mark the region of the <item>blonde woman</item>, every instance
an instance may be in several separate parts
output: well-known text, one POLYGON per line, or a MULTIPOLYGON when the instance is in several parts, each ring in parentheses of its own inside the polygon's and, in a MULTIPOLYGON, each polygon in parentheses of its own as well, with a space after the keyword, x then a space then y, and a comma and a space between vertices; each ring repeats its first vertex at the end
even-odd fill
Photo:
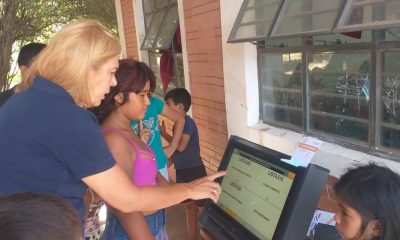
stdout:
POLYGON ((78 20, 64 26, 41 52, 31 67, 26 86, 33 85, 10 98, 8 103, 0 109, 0 151, 2 155, 0 163, 0 196, 20 192, 39 192, 60 195, 69 201, 83 218, 84 204, 83 198, 87 185, 91 188, 103 199, 112 206, 122 212, 141 211, 150 211, 166 207, 180 202, 188 198, 195 199, 210 198, 216 202, 220 193, 220 186, 212 181, 225 173, 220 173, 186 184, 158 187, 136 187, 116 163, 105 141, 96 119, 86 108, 98 106, 111 87, 117 85, 114 74, 118 68, 119 42, 104 26, 93 20, 78 20))

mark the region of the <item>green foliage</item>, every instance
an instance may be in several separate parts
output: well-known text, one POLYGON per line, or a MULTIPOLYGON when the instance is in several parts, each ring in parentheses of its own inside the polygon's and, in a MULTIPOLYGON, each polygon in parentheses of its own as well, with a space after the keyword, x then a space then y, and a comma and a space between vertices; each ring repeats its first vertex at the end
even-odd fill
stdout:
POLYGON ((33 41, 45 43, 49 41, 54 34, 65 24, 74 19, 85 18, 95 19, 99 21, 107 27, 117 36, 118 30, 115 6, 114 0, 0 0, 0 44, 3 50, 0 54, 0 89, 7 89, 11 80, 15 75, 15 71, 9 72, 12 65, 8 62, 12 61, 11 56, 12 52, 19 49, 20 46, 33 41))
POLYGON ((60 26, 74 19, 85 18, 91 18, 99 21, 115 32, 117 28, 117 21, 114 0, 34 0, 17 0, 17 29, 16 40, 21 40, 30 41, 37 40, 38 37, 49 39, 60 26))

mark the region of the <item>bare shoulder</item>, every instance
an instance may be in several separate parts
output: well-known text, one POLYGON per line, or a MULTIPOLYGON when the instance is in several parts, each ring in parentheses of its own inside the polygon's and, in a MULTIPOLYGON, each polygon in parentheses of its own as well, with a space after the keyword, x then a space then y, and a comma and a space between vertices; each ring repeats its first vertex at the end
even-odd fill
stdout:
POLYGON ((117 132, 105 132, 104 135, 108 146, 113 156, 117 163, 126 173, 130 173, 130 169, 132 169, 132 165, 136 154, 130 143, 125 136, 117 132))
POLYGON ((111 150, 113 148, 129 148, 130 146, 130 145, 126 138, 124 137, 120 134, 116 132, 112 131, 108 132, 103 133, 104 136, 108 146, 110 149, 111 150))

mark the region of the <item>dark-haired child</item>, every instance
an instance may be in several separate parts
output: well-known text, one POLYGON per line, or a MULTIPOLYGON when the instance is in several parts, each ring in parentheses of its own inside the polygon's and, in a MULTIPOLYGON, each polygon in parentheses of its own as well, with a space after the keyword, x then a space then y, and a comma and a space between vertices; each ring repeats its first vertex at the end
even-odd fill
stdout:
MULTIPOLYGON (((150 103, 150 95, 151 89, 155 84, 155 78, 153 72, 145 63, 130 59, 124 59, 119 61, 119 67, 115 74, 117 85, 112 88, 100 105, 95 111, 101 125, 102 130, 107 143, 117 163, 121 168, 130 178, 136 186, 154 186, 166 184, 165 180, 157 170, 156 156, 152 149, 140 139, 140 137, 133 132, 129 124, 133 120, 139 120, 143 118, 150 103)), ((110 206, 107 213, 107 220, 105 229, 101 239, 108 240, 147 239, 164 240, 168 239, 165 224, 165 214, 164 209, 160 210, 137 212, 125 213, 113 208, 110 206)))
POLYGON ((2 92, 0 92, 0 108, 13 94, 18 92, 24 90, 22 89, 29 87, 30 83, 32 82, 24 81, 24 77, 26 74, 34 59, 46 46, 45 44, 32 42, 21 47, 18 57, 17 62, 21 75, 22 81, 20 84, 12 88, 2 92))
POLYGON ((52 240, 78 240, 82 239, 82 235, 81 220, 78 213, 68 201, 61 196, 41 193, 24 192, 0 197, 0 239, 18 240, 29 239, 52 240))
POLYGON ((345 173, 336 184, 334 188, 337 198, 339 207, 335 217, 336 224, 336 228, 343 239, 364 240, 389 240, 400 239, 400 227, 399 223, 400 217, 400 176, 386 167, 381 166, 372 163, 354 168, 345 173))
MULTIPOLYGON (((194 121, 187 113, 191 105, 191 96, 187 90, 183 88, 175 88, 167 93, 164 98, 164 99, 169 107, 185 117, 185 121, 183 133, 175 152, 171 157, 176 170, 176 181, 179 183, 185 183, 203 177, 207 175, 205 168, 200 155, 199 136, 197 127, 194 121)), ((200 202, 192 201, 185 204, 187 228, 189 237, 188 239, 191 240, 197 239, 197 215, 199 204, 200 202)), ((161 129, 162 135, 167 141, 171 141, 171 136, 167 135, 164 124, 161 129)))

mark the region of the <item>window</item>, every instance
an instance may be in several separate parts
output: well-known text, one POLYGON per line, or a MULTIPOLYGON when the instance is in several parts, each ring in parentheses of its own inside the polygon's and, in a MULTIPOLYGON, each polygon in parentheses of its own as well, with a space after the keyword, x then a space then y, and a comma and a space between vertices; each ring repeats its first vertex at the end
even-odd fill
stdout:
MULTIPOLYGON (((185 87, 184 77, 183 72, 184 72, 182 54, 177 52, 174 56, 174 65, 172 70, 173 72, 172 78, 168 86, 167 92, 168 91, 177 87, 185 87)), ((156 52, 150 51, 149 54, 149 63, 150 67, 154 73, 156 78, 156 86, 155 93, 158 95, 163 96, 164 94, 163 84, 161 80, 160 65, 160 60, 162 55, 160 52, 156 52)))
POLYGON ((331 32, 335 22, 339 8, 342 6, 343 0, 331 0, 327 1, 313 0, 285 0, 272 30, 271 37, 275 37, 293 35, 300 35, 320 33, 327 33, 331 32))
POLYGON ((392 26, 399 26, 400 22, 400 14, 398 10, 400 7, 400 1, 396 0, 348 0, 342 13, 339 21, 335 30, 342 32, 348 30, 358 30, 373 29, 388 28, 392 26))
POLYGON ((156 12, 161 11, 169 4, 175 2, 174 0, 147 0, 143 1, 143 7, 145 24, 145 28, 148 29, 152 19, 156 12))
POLYGON ((177 4, 172 4, 156 12, 155 13, 149 26, 146 32, 146 35, 142 44, 141 50, 145 50, 168 49, 170 46, 176 30, 178 23, 178 13, 177 4))
POLYGON ((378 133, 379 131, 379 142, 382 147, 392 149, 400 149, 400 78, 400 51, 384 51, 382 54, 382 71, 380 75, 381 79, 381 90, 379 99, 381 112, 380 114, 378 133))
POLYGON ((244 0, 239 14, 234 27, 230 35, 228 42, 241 42, 261 40, 265 39, 274 20, 274 17, 279 7, 281 0, 244 0))
POLYGON ((149 54, 149 64, 154 73, 155 73, 157 86, 155 90, 155 94, 162 96, 169 90, 178 87, 184 87, 184 83, 183 64, 179 26, 178 8, 176 0, 143 0, 143 9, 145 18, 146 34, 141 46, 141 50, 147 50, 149 54))
POLYGON ((374 154, 384 152, 388 158, 400 159, 392 154, 400 154, 400 12, 400 0, 331 0, 327 1, 313 0, 244 0, 234 25, 228 42, 257 41, 260 102, 260 119, 267 123, 317 136, 325 140, 358 147, 374 154))
POLYGON ((396 0, 331 0, 327 1, 315 0, 244 0, 231 32, 228 42, 232 43, 237 42, 266 41, 271 38, 319 35, 339 32, 346 33, 363 30, 384 29, 400 27, 400 14, 398 10, 400 7, 400 1, 396 0))
POLYGON ((259 57, 260 92, 261 102, 261 114, 263 119, 282 123, 289 127, 303 127, 303 111, 302 107, 303 91, 302 89, 303 83, 302 53, 271 53, 271 54, 260 52, 259 57))
POLYGON ((347 37, 340 34, 334 34, 322 36, 304 37, 302 47, 285 46, 280 48, 272 48, 258 47, 260 106, 260 115, 263 121, 270 124, 295 130, 316 136, 325 140, 346 145, 357 146, 372 153, 382 152, 391 158, 397 158, 392 153, 400 153, 400 43, 393 44, 392 37, 387 41, 385 34, 386 30, 363 31, 361 38, 353 41, 344 41, 347 37), (373 41, 374 36, 380 36, 377 41, 373 41), (325 43, 321 44, 323 38, 325 43))
POLYGON ((369 119, 370 113, 369 109, 370 103, 370 95, 369 91, 370 87, 370 53, 367 51, 357 52, 348 50, 342 51, 323 51, 311 53, 308 63, 310 91, 310 112, 309 116, 310 126, 310 131, 320 132, 322 134, 327 133, 357 141, 367 144, 369 141, 369 119))

